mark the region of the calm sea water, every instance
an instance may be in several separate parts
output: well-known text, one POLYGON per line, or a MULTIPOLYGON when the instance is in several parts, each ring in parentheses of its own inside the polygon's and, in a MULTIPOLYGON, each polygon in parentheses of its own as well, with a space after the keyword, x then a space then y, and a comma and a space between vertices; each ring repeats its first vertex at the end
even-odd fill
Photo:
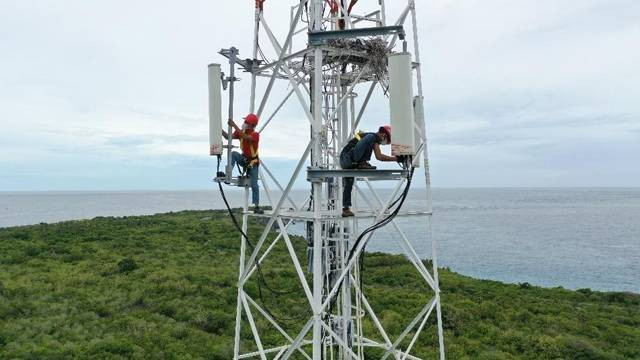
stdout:
MULTIPOLYGON (((434 207, 433 234, 437 244, 439 263, 455 271, 475 277, 511 282, 527 282, 542 286, 640 292, 640 188, 594 188, 530 189, 433 189, 434 207)), ((74 192, 0 193, 0 227, 106 216, 138 215, 192 209, 216 209, 224 206, 217 191, 200 191, 138 192, 74 192)), ((431 243, 425 237, 426 223, 422 217, 401 218, 397 221, 414 245, 419 255, 427 258, 430 254, 431 243)), ((397 242, 399 235, 389 226, 376 234, 368 248, 372 251, 399 252, 397 242)), ((418 208, 423 204, 424 192, 416 188, 407 201, 406 208, 418 208)), ((232 206, 239 206, 241 197, 239 192, 229 192, 232 206)), ((298 190, 292 197, 303 200, 307 193, 298 190)), ((303 227, 299 224, 294 230, 301 232, 303 227)))

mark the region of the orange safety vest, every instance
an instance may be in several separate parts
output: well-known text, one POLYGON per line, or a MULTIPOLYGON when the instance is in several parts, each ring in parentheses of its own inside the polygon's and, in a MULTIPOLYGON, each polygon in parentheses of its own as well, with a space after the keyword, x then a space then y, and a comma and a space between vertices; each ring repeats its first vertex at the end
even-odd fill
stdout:
MULTIPOLYGON (((252 145, 254 144, 247 144, 249 147, 251 151, 251 157, 249 160, 248 166, 253 166, 259 164, 258 150, 255 148, 257 147, 252 145)), ((243 138, 239 136, 240 144, 240 149, 244 149, 245 144, 243 138)))

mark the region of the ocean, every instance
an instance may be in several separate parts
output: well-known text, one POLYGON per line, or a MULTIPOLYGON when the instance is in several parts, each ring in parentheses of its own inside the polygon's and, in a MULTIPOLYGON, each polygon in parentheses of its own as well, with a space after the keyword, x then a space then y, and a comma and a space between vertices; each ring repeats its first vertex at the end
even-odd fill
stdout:
MULTIPOLYGON (((640 292, 640 188, 493 188, 471 189, 435 188, 433 192, 433 237, 437 243, 439 265, 472 277, 514 283, 527 283, 548 287, 560 286, 571 289, 588 288, 595 290, 640 292)), ((217 190, 203 191, 130 191, 108 192, 0 192, 0 227, 14 226, 107 216, 140 215, 182 210, 221 209, 224 205, 217 190)), ((413 244, 421 257, 429 257, 431 245, 426 236, 426 223, 422 217, 398 218, 398 223, 413 244)), ((397 232, 389 225, 376 233, 367 250, 399 253, 397 232)), ((424 190, 413 189, 405 205, 407 209, 418 209, 424 202, 424 190)), ((228 195, 232 206, 241 206, 241 192, 229 190, 228 195)), ((307 191, 294 191, 294 199, 304 199, 307 191)), ((303 233, 302 223, 294 227, 294 232, 303 233)))

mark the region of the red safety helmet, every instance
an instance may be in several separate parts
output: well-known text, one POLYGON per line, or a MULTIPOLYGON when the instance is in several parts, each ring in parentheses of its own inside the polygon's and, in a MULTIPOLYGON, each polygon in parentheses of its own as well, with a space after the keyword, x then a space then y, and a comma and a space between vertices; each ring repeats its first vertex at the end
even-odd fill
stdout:
POLYGON ((254 126, 257 126, 259 120, 257 115, 250 113, 244 118, 244 122, 247 124, 254 126))
POLYGON ((386 133, 389 139, 389 142, 391 142, 391 126, 389 125, 384 125, 379 128, 379 131, 386 133))

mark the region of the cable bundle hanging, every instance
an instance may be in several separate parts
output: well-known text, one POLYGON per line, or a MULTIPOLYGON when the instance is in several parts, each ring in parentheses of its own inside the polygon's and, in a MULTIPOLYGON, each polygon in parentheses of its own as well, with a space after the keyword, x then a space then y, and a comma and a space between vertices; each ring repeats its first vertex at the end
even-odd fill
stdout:
MULTIPOLYGON (((414 170, 416 168, 411 167, 405 188, 399 198, 395 200, 387 209, 399 202, 393 212, 383 219, 377 223, 364 230, 357 239, 354 244, 347 260, 348 263, 352 259, 355 253, 357 248, 364 237, 369 233, 383 227, 392 221, 396 216, 399 212, 408 194, 410 187, 414 170)), ((362 253, 364 254, 364 248, 367 246, 364 244, 362 253)))
MULTIPOLYGON (((364 230, 355 241, 350 252, 346 262, 348 264, 353 258, 360 243, 367 234, 383 227, 391 222, 396 217, 403 205, 408 195, 415 167, 411 166, 407 179, 407 183, 401 195, 390 204, 387 208, 388 211, 393 205, 398 204, 394 210, 383 219, 364 230)), ((366 247, 366 242, 361 251, 359 262, 360 272, 360 292, 363 292, 362 285, 362 273, 364 256, 366 247)), ((338 296, 334 295, 333 299, 331 299, 329 307, 331 309, 338 296)), ((341 286, 346 276, 335 286, 341 286)))
MULTIPOLYGON (((298 316, 285 318, 274 315, 267 305, 262 292, 262 285, 271 293, 278 296, 290 294, 294 292, 294 289, 287 290, 285 291, 273 289, 266 281, 260 265, 257 258, 254 261, 258 275, 257 283, 258 287, 259 297, 265 311, 273 318, 279 321, 293 321, 298 320, 308 315, 309 311, 299 314, 298 316)), ((246 241, 251 250, 255 252, 255 247, 247 235, 242 229, 237 220, 229 204, 223 189, 221 182, 218 182, 220 192, 230 217, 236 228, 246 241)), ((218 154, 217 171, 219 171, 221 156, 218 154)))

